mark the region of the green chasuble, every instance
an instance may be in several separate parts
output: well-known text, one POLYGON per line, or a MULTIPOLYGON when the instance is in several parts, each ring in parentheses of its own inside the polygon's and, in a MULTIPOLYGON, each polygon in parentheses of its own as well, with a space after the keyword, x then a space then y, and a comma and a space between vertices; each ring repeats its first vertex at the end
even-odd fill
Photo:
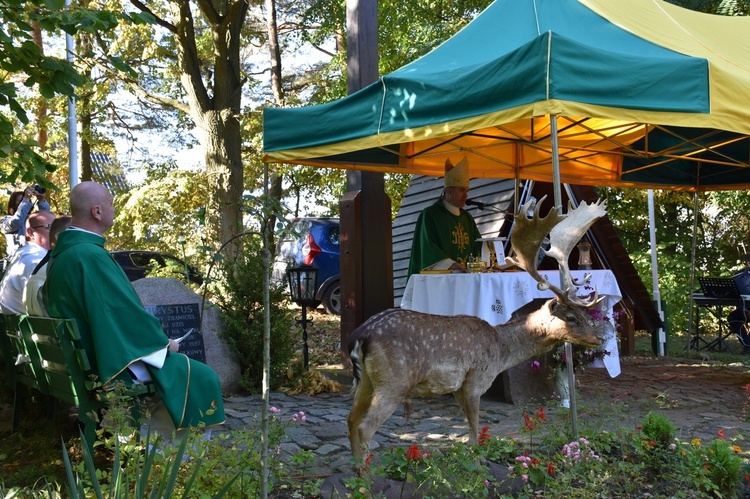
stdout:
POLYGON ((424 209, 419 216, 415 228, 412 245, 408 275, 417 274, 422 270, 443 260, 449 258, 465 266, 469 256, 481 257, 482 243, 477 241, 481 235, 472 216, 466 211, 461 208, 458 216, 451 213, 443 204, 442 198, 435 203, 424 209))
MULTIPOLYGON (((124 272, 104 248, 105 239, 94 233, 73 229, 60 232, 48 266, 46 282, 43 287, 43 299, 50 316, 76 319, 84 347, 88 352, 94 370, 105 384, 118 379, 131 384, 132 380, 126 369, 130 364, 166 347, 170 341, 163 331, 159 320, 146 311, 124 272)), ((220 384, 216 373, 209 366, 178 353, 169 352, 161 369, 145 364, 177 429, 203 424, 210 426, 223 423, 225 418, 220 384)))

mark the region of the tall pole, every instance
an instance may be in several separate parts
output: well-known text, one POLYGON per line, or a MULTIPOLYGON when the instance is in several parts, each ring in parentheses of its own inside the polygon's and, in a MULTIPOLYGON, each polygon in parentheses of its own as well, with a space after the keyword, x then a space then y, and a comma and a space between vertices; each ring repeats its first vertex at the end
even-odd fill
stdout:
MULTIPOLYGON (((69 181, 71 189, 80 182, 80 175, 78 166, 77 143, 77 134, 76 107, 75 98, 72 96, 68 98, 68 136, 69 158, 69 181)), ((74 64, 75 47, 72 35, 66 33, 66 53, 68 62, 74 64)), ((70 8, 71 0, 66 0, 65 4, 66 8, 70 8)))
MULTIPOLYGON (((263 307, 264 311, 263 346, 262 406, 261 411, 261 437, 262 441, 261 450, 261 499, 268 499, 269 471, 269 440, 270 376, 270 277, 271 252, 268 246, 269 236, 266 232, 270 230, 267 223, 263 219, 263 246, 261 252, 261 259, 264 282, 263 307)), ((264 162, 264 207, 268 209, 269 181, 268 164, 264 162)))
MULTIPOLYGON (((383 310, 393 307, 393 271, 391 205, 386 193, 383 173, 347 170, 346 192, 340 203, 340 246, 341 332, 340 351, 343 365, 349 366, 348 349, 349 335, 368 318, 383 310)), ((347 92, 353 94, 378 80, 378 49, 377 0, 346 0, 347 52, 347 92)))
MULTIPOLYGON (((553 183, 554 207, 562 207, 561 178, 559 159, 559 150, 558 135, 557 116, 551 114, 550 118, 551 132, 551 144, 553 175, 553 183)), ((566 359, 566 366, 568 377, 572 431, 573 440, 578 438, 577 407, 575 387, 575 379, 572 344, 565 341, 564 348, 566 359)), ((563 274, 562 269, 560 269, 560 281, 562 285, 563 274)))
MULTIPOLYGON (((652 189, 648 189, 647 193, 648 197, 648 206, 650 233, 651 263, 652 265, 652 278, 653 296, 660 319, 664 324, 664 314, 662 309, 658 277, 657 254, 656 238, 655 234, 656 230, 655 210, 654 205, 654 194, 652 189)), ((663 327, 660 327, 657 332, 657 356, 665 356, 665 345, 666 341, 663 327)))

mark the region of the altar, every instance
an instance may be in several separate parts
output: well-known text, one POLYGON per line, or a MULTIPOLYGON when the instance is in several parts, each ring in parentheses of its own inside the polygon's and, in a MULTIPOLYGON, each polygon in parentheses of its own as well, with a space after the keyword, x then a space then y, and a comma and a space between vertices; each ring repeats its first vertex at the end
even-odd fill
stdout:
MULTIPOLYGON (((556 296, 549 290, 539 290, 536 281, 526 272, 514 272, 483 273, 415 274, 410 277, 401 301, 401 308, 427 313, 442 315, 469 315, 479 317, 494 326, 508 322, 515 311, 537 299, 548 299, 556 296)), ((619 352, 612 312, 613 308, 622 298, 618 284, 611 270, 591 270, 589 271, 571 271, 573 278, 579 283, 587 273, 592 275, 589 283, 579 287, 578 296, 587 295, 595 290, 603 299, 597 306, 609 319, 611 327, 606 328, 607 334, 602 348, 611 353, 603 359, 603 364, 595 363, 592 367, 605 367, 612 378, 620 373, 619 352)), ((553 284, 559 286, 559 271, 539 271, 553 284)))

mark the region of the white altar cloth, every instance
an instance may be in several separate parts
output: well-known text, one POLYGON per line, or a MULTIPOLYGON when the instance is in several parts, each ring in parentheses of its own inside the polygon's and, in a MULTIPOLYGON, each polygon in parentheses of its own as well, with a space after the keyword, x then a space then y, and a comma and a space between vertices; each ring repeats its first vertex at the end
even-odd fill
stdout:
MULTIPOLYGON (((554 293, 548 290, 539 290, 536 282, 527 272, 503 272, 499 273, 415 274, 410 277, 401 301, 401 308, 427 313, 442 315, 469 315, 479 317, 494 326, 505 323, 511 319, 513 312, 536 299, 546 299, 554 297, 554 293)), ((599 306, 612 321, 612 309, 622 298, 618 284, 611 270, 592 270, 590 271, 572 271, 573 278, 580 281, 587 272, 591 274, 591 282, 579 289, 579 295, 587 294, 595 289, 604 298, 599 306)), ((614 325, 608 331, 603 348, 611 353, 602 360, 610 376, 615 378, 620 372, 619 353, 614 325)), ((559 285, 559 271, 540 271, 552 284, 559 285)))

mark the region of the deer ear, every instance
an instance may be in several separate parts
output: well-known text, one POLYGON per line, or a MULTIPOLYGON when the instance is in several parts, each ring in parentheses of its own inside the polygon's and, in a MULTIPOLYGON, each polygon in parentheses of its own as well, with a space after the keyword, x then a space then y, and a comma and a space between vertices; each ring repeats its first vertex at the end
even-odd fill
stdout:
POLYGON ((560 303, 557 299, 552 299, 547 302, 550 314, 554 314, 560 303))

